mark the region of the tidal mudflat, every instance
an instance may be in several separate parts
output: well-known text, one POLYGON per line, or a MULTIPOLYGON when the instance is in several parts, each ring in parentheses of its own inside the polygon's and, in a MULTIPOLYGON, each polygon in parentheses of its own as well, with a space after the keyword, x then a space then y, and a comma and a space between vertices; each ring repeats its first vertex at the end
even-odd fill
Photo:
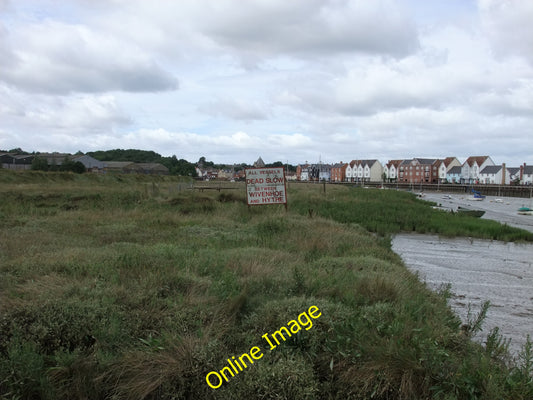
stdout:
POLYGON ((491 329, 497 326, 505 337, 511 339, 510 349, 515 355, 526 341, 527 334, 533 335, 533 245, 464 238, 447 239, 432 235, 410 234, 398 234, 393 241, 393 250, 399 254, 410 269, 419 273, 420 279, 426 282, 432 289, 437 289, 444 284, 451 283, 453 295, 449 304, 466 322, 469 304, 476 313, 484 301, 489 300, 491 304, 483 329, 479 337, 481 341, 491 329))
POLYGON ((533 199, 523 198, 488 196, 482 201, 474 201, 469 193, 461 195, 455 194, 433 193, 425 193, 424 200, 435 202, 443 208, 449 209, 456 211, 459 206, 466 208, 486 211, 482 219, 490 219, 512 226, 533 232, 533 216, 527 215, 518 215, 517 209, 524 206, 533 208, 533 199))

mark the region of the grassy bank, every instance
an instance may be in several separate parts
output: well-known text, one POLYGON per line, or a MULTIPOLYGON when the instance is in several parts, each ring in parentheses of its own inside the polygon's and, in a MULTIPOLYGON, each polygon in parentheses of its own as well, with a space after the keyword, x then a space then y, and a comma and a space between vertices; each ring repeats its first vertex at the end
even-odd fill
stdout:
MULTIPOLYGON (((228 191, 201 193, 175 189, 180 182, 173 178, 69 176, 60 174, 24 176, 14 181, 11 173, 0 178, 0 396, 9 399, 333 399, 344 398, 407 399, 418 398, 455 399, 527 399, 533 394, 531 353, 521 363, 510 363, 496 331, 485 348, 469 340, 478 326, 474 321, 465 328, 446 305, 447 290, 433 294, 406 269, 385 239, 379 239, 348 217, 327 214, 312 188, 291 189, 293 202, 288 213, 276 206, 247 209, 242 192, 228 191), (231 358, 250 351, 256 345, 264 355, 214 390, 204 380, 209 371, 220 371, 231 358), (302 328, 271 351, 262 336, 279 330, 314 305, 322 312, 309 329, 302 328)), ((351 192, 328 193, 326 204, 335 201, 349 209, 353 201, 351 192)))
POLYGON ((402 232, 412 232, 438 234, 449 237, 459 236, 508 241, 533 241, 533 233, 506 225, 495 221, 477 218, 458 213, 453 214, 448 212, 431 209, 431 203, 418 199, 411 193, 400 191, 341 187, 334 185, 328 185, 325 194, 322 185, 306 185, 296 184, 291 186, 293 193, 291 207, 302 215, 314 214, 341 222, 350 222, 359 224, 368 230, 383 235, 392 234, 402 232))

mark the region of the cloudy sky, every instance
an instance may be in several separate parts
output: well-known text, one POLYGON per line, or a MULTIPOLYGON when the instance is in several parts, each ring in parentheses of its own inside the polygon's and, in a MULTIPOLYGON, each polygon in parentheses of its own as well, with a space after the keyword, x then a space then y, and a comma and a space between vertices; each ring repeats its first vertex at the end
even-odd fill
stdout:
POLYGON ((260 156, 267 162, 335 162, 361 158, 393 159, 397 158, 457 156, 462 162, 468 155, 490 155, 495 162, 514 166, 533 162, 533 2, 529 0, 67 0, 0 0, 0 150, 20 147, 28 151, 82 152, 118 148, 139 148, 196 161, 202 156, 216 162, 252 162, 260 156))

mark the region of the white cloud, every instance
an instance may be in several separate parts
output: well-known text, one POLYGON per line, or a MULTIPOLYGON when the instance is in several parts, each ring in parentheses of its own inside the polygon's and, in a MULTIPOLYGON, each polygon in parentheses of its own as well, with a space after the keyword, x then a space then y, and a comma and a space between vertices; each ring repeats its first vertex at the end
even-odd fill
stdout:
POLYGON ((131 147, 155 150, 166 155, 175 154, 193 161, 203 156, 218 162, 254 161, 260 155, 265 159, 295 162, 324 160, 332 162, 357 158, 379 158, 489 154, 495 159, 505 156, 509 165, 533 161, 531 130, 533 123, 533 63, 531 2, 503 0, 461 1, 367 0, 185 0, 154 3, 141 0, 90 1, 76 0, 69 2, 19 0, 0 4, 3 19, 0 25, 0 146, 67 151, 131 147))
POLYGON ((379 53, 395 56, 403 56, 415 50, 418 44, 415 26, 392 1, 374 1, 370 2, 361 0, 340 1, 296 0, 292 1, 276 0, 252 0, 240 3, 238 8, 232 0, 218 0, 205 2, 207 6, 203 27, 206 34, 216 41, 231 48, 243 49, 254 54, 267 55, 287 53, 293 56, 303 55, 314 56, 318 54, 329 55, 341 52, 379 53))
POLYGON ((4 129, 12 131, 19 140, 31 142, 32 138, 36 136, 46 136, 52 134, 63 134, 82 137, 104 131, 112 132, 117 128, 132 123, 125 111, 121 109, 113 95, 75 95, 58 97, 43 95, 30 95, 12 90, 7 87, 0 85, 0 116, 4 129))
POLYGON ((170 90, 177 88, 177 80, 169 73, 165 71, 146 53, 134 45, 118 41, 102 33, 98 33, 85 26, 67 24, 60 22, 47 20, 43 22, 25 25, 23 29, 16 29, 6 36, 8 40, 2 51, 10 54, 8 68, 0 69, 0 79, 9 84, 26 91, 33 92, 63 94, 79 92, 106 92, 118 90, 136 92, 170 90))
POLYGON ((502 58, 506 56, 511 56, 524 57, 533 65, 533 23, 533 2, 528 0, 478 0, 482 25, 487 35, 490 40, 496 55, 502 58))
POLYGON ((212 116, 221 116, 237 120, 249 121, 258 120, 263 120, 267 118, 268 113, 261 104, 253 100, 248 101, 237 99, 224 99, 220 98, 212 102, 199 107, 200 111, 212 116))

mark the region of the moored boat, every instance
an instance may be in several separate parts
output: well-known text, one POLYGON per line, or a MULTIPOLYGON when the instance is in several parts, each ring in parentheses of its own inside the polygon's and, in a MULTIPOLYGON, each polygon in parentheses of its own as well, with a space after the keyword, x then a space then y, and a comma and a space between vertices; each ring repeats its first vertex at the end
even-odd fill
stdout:
POLYGON ((533 215, 533 209, 532 209, 528 207, 520 207, 518 210, 518 214, 523 215, 533 215))
POLYGON ((483 210, 475 210, 462 207, 459 206, 457 209, 457 212, 461 214, 468 215, 470 216, 479 218, 485 214, 485 211, 483 210))

